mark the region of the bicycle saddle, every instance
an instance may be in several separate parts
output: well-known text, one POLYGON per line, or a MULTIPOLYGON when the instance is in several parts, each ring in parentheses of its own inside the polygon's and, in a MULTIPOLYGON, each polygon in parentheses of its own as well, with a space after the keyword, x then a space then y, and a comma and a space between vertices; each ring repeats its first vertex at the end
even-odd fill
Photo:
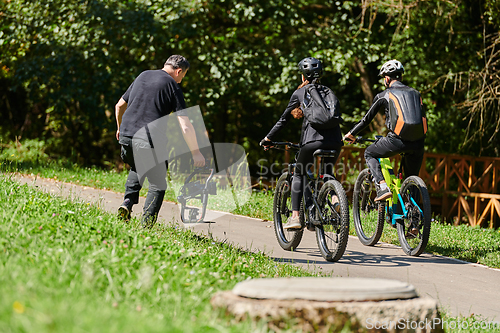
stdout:
POLYGON ((317 149, 313 154, 313 156, 318 157, 316 156, 325 157, 335 157, 338 153, 338 151, 336 150, 331 150, 317 149))

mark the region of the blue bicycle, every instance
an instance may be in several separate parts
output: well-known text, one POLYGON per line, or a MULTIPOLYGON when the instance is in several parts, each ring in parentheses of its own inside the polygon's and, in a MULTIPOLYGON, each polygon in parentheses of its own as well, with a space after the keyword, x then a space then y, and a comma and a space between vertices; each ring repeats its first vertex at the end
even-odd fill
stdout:
MULTIPOLYGON (((356 232, 361 243, 367 246, 373 246, 378 242, 382 234, 385 219, 392 227, 397 228, 398 236, 403 251, 409 256, 419 256, 425 249, 429 238, 431 226, 431 208, 430 199, 427 188, 423 180, 417 176, 410 176, 403 180, 401 166, 396 176, 389 158, 379 158, 384 179, 394 195, 386 201, 374 201, 376 194, 375 182, 368 168, 361 171, 356 180, 353 193, 353 216, 356 232)), ((376 142, 376 140, 367 139, 358 136, 355 142, 376 142)))

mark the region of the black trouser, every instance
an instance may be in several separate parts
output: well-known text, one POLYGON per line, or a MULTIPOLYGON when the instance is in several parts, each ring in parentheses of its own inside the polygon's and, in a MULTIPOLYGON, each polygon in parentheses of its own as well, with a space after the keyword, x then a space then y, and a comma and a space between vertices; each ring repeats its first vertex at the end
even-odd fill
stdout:
MULTIPOLYGON (((300 149, 296 164, 295 170, 292 181, 292 191, 291 195, 292 203, 292 211, 300 211, 300 205, 303 195, 304 178, 308 169, 315 164, 313 154, 317 149, 336 150, 340 153, 341 145, 339 144, 325 143, 321 141, 314 141, 304 145, 300 149)), ((324 158, 323 162, 325 166, 324 174, 328 174, 333 175, 333 168, 336 162, 336 158, 324 158)), ((306 205, 308 206, 312 203, 310 198, 306 198, 306 205)))
POLYGON ((167 186, 166 177, 167 169, 168 165, 166 161, 160 162, 150 169, 143 175, 137 174, 136 162, 134 158, 134 148, 137 155, 141 156, 138 150, 142 149, 151 151, 150 144, 134 141, 135 148, 132 145, 132 138, 125 137, 120 138, 121 150, 121 157, 124 162, 131 166, 126 182, 124 199, 130 199, 132 204, 137 204, 139 200, 139 193, 142 187, 145 178, 148 178, 149 186, 143 210, 142 221, 143 224, 149 226, 156 220, 158 213, 161 207, 167 186))
POLYGON ((418 175, 422 163, 424 152, 424 138, 416 141, 406 141, 401 139, 391 132, 387 136, 380 139, 366 148, 364 156, 371 172, 374 177, 377 184, 384 180, 380 165, 379 158, 390 157, 400 153, 405 153, 401 161, 405 178, 406 177, 414 175, 418 175))

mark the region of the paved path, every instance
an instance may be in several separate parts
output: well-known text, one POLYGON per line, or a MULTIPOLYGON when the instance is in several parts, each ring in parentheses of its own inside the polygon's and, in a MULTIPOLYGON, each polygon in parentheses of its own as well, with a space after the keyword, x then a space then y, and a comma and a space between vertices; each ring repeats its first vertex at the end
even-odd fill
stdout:
MULTIPOLYGON (((214 215, 207 214, 206 220, 212 222, 187 226, 198 232, 235 245, 241 248, 253 251, 263 251, 277 261, 296 264, 310 270, 321 271, 333 276, 346 277, 361 277, 394 279, 413 284, 420 296, 428 296, 438 300, 442 310, 453 316, 475 314, 500 323, 500 270, 431 254, 423 254, 418 257, 407 257, 399 247, 383 243, 373 247, 363 246, 356 237, 350 236, 346 252, 339 262, 333 263, 326 262, 320 255, 313 232, 305 231, 303 239, 296 252, 282 251, 276 240, 271 222, 235 215, 214 213, 214 215)), ((122 200, 122 194, 43 179, 18 176, 19 182, 32 184, 47 192, 99 203, 106 210, 115 212, 122 200)), ((179 222, 178 205, 165 201, 160 212, 160 219, 179 222)), ((141 198, 140 206, 137 211, 141 210, 145 198, 141 198)))

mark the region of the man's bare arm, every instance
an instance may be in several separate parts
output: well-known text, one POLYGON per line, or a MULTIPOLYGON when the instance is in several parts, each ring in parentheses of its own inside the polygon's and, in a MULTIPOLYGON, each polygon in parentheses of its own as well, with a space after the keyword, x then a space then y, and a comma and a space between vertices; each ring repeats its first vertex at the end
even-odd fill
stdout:
POLYGON ((205 158, 201 153, 197 142, 196 135, 194 128, 187 116, 178 116, 177 118, 179 122, 184 138, 192 154, 195 167, 203 167, 205 164, 205 158))
POLYGON ((127 107, 127 102, 122 98, 120 98, 120 99, 116 105, 115 106, 115 115, 117 123, 117 126, 116 139, 119 140, 120 126, 122 121, 122 117, 127 107))

